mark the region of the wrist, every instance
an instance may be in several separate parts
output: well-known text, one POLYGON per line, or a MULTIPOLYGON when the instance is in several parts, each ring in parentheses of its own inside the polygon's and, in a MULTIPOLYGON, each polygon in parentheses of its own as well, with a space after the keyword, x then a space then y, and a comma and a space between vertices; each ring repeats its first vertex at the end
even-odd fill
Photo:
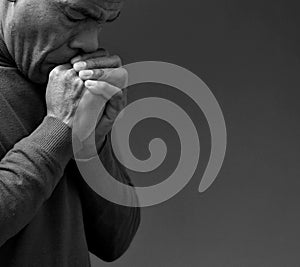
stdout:
POLYGON ((75 159, 78 160, 88 160, 93 158, 99 155, 103 149, 105 145, 106 141, 106 135, 102 140, 97 142, 97 144, 93 143, 82 142, 82 148, 76 153, 75 154, 75 159))

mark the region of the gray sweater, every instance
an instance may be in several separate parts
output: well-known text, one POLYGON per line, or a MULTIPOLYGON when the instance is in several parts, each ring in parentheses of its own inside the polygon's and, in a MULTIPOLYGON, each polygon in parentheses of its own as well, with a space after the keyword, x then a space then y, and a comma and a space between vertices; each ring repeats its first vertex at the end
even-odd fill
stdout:
MULTIPOLYGON (((43 266, 73 266, 90 266, 88 250, 105 261, 112 261, 118 258, 126 251, 136 232, 140 221, 140 209, 120 206, 112 203, 100 197, 85 183, 78 170, 76 164, 72 159, 71 130, 67 125, 54 118, 46 116, 45 91, 40 85, 33 84, 21 75, 13 65, 0 42, 0 191, 0 267, 18 266, 22 267, 43 266)), ((131 185, 128 175, 113 154, 110 137, 106 143, 101 153, 100 158, 109 172, 120 181, 131 185)))

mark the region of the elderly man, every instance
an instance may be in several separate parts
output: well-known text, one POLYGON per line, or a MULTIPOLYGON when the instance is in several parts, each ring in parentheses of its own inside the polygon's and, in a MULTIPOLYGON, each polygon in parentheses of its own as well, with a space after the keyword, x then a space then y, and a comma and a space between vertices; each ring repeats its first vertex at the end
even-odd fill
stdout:
MULTIPOLYGON (((117 92, 116 96, 107 102, 96 129, 96 141, 98 154, 108 171, 117 179, 126 184, 131 185, 130 179, 113 154, 109 132, 117 115, 124 106, 125 96, 121 90, 127 78, 125 71, 120 68, 121 64, 119 57, 110 55, 99 47, 99 35, 103 25, 116 19, 122 6, 122 0, 0 0, 1 29, 0 36, 0 181, 0 266, 23 266, 90 266, 89 251, 105 261, 112 261, 121 256, 128 247, 136 232, 140 221, 140 208, 120 206, 110 202, 96 194, 83 179, 75 164, 71 141, 73 121, 81 97, 89 90, 111 95, 117 92)), ((95 156, 90 148, 83 143, 82 151, 77 152, 86 161, 95 156)), ((129 193, 126 197, 134 199, 135 195, 129 193)))

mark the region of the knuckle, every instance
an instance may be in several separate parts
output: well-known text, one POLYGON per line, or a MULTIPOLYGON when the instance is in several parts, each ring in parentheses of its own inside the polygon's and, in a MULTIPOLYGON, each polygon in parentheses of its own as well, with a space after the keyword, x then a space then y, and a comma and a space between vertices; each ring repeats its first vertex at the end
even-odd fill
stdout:
POLYGON ((112 55, 114 56, 110 57, 120 65, 122 64, 122 60, 121 60, 120 56, 116 55, 112 55))
POLYGON ((123 96, 121 95, 123 94, 119 92, 114 95, 114 100, 116 100, 118 102, 122 102, 123 96))
POLYGON ((94 54, 99 57, 108 56, 109 55, 108 51, 103 48, 101 48, 94 54))
POLYGON ((103 77, 104 77, 105 73, 105 71, 101 69, 97 69, 93 70, 94 75, 93 73, 93 75, 97 78, 99 79, 103 77))
POLYGON ((118 97, 120 101, 123 101, 124 97, 124 95, 121 89, 117 94, 118 97))
POLYGON ((88 69, 97 67, 98 63, 98 58, 91 58, 86 60, 87 66, 88 69))
POLYGON ((114 98, 112 99, 119 102, 122 101, 123 97, 123 93, 122 90, 119 90, 115 91, 115 92, 112 98, 114 98))
POLYGON ((128 71, 124 68, 121 67, 117 69, 117 75, 118 87, 122 88, 122 89, 127 87, 128 81, 128 71))
POLYGON ((90 88, 93 88, 97 90, 97 91, 101 93, 107 90, 109 86, 109 84, 107 82, 103 81, 96 81, 92 87, 90 88))
POLYGON ((99 81, 98 85, 100 89, 105 90, 107 90, 109 88, 109 84, 107 82, 103 81, 99 81))
POLYGON ((127 78, 129 74, 128 73, 128 72, 125 68, 122 67, 118 68, 118 69, 120 73, 120 76, 126 78, 127 78))
POLYGON ((76 75, 76 71, 72 68, 73 69, 69 69, 65 72, 65 76, 68 78, 74 77, 76 75))
POLYGON ((119 55, 112 55, 112 58, 118 61, 121 61, 121 59, 119 55))
POLYGON ((76 77, 74 81, 74 85, 78 88, 83 87, 84 83, 79 77, 76 77))
POLYGON ((59 75, 61 71, 60 70, 60 66, 58 66, 53 69, 51 71, 49 75, 50 78, 53 78, 59 75))

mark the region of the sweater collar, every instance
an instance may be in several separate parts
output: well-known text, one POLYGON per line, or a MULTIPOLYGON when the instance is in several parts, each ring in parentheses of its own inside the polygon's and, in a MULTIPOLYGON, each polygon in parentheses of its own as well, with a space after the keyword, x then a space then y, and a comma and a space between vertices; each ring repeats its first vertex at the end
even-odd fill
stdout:
POLYGON ((16 69, 16 65, 13 59, 8 51, 7 47, 0 34, 0 66, 7 67, 15 67, 16 69))

